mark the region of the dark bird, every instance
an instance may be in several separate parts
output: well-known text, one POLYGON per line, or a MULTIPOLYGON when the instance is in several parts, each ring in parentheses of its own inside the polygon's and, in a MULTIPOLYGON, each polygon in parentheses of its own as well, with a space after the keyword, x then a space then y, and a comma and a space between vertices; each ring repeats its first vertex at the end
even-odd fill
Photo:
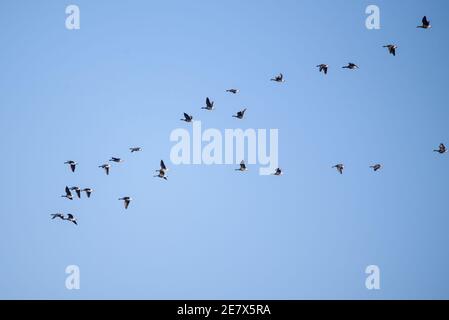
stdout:
POLYGON ((104 164, 98 167, 101 168, 105 170, 107 176, 108 174, 109 176, 109 171, 111 166, 108 164, 104 164))
POLYGON ((334 166, 331 168, 336 168, 340 174, 343 174, 344 166, 343 164, 338 164, 334 166))
POLYGON ((85 192, 86 192, 87 197, 90 198, 91 194, 93 191, 93 189, 89 188, 85 188, 80 191, 85 192))
POLYGON ((162 179, 167 180, 168 180, 166 176, 166 171, 167 173, 168 169, 165 164, 163 160, 161 160, 160 163, 160 169, 156 170, 155 170, 158 174, 153 177, 157 177, 162 179))
POLYGON ((382 165, 380 164, 376 164, 369 167, 371 168, 375 171, 377 171, 381 169, 382 167, 382 165))
POLYGON ((319 72, 324 72, 324 74, 327 74, 328 70, 328 65, 326 64, 322 64, 315 66, 319 68, 319 72))
POLYGON ((282 169, 281 168, 277 168, 275 172, 274 171, 273 175, 278 176, 283 175, 282 169))
POLYGON ((248 170, 244 161, 243 159, 240 164, 240 167, 237 169, 234 170, 238 171, 246 171, 248 170))
POLYGON ((52 219, 59 218, 63 220, 65 220, 65 218, 63 214, 61 213, 57 213, 55 214, 51 214, 52 219))
POLYGON ((64 219, 68 221, 69 221, 75 224, 76 226, 77 224, 77 219, 71 214, 67 214, 67 218, 64 219))
POLYGON ((233 94, 235 94, 239 93, 239 89, 229 89, 225 91, 231 93, 233 94))
POLYGON ((131 153, 138 152, 142 151, 142 148, 140 147, 133 147, 129 148, 131 152, 131 153))
POLYGON ((447 152, 447 149, 443 143, 442 142, 439 146, 439 149, 438 150, 434 150, 434 152, 439 152, 437 153, 443 154, 447 152))
POLYGON ((278 74, 280 75, 275 76, 275 77, 270 79, 271 81, 280 82, 285 82, 284 78, 282 73, 278 74))
POLYGON ((110 157, 112 158, 108 160, 111 162, 113 162, 120 163, 124 161, 123 159, 115 157, 110 157))
POLYGON ((72 160, 67 160, 69 161, 64 162, 64 164, 68 164, 70 167, 72 172, 75 172, 76 166, 78 163, 72 160))
POLYGON ((189 115, 186 113, 184 113, 184 118, 179 120, 184 121, 188 123, 192 122, 193 118, 193 116, 189 115))
POLYGON ((233 117, 235 117, 239 119, 243 119, 245 113, 247 109, 246 108, 242 110, 237 112, 237 114, 232 116, 233 117))
POLYGON ((125 209, 127 209, 129 205, 132 200, 132 198, 128 196, 124 197, 117 199, 120 200, 124 201, 124 205, 125 209))
POLYGON ((62 195, 61 197, 63 197, 67 198, 71 200, 73 200, 73 197, 71 192, 69 188, 68 187, 67 185, 65 188, 66 195, 62 195))
POLYGON ((211 101, 207 96, 206 101, 206 106, 204 107, 201 108, 207 110, 209 110, 210 111, 214 109, 214 101, 211 101))
POLYGON ((347 66, 343 66, 342 68, 351 69, 349 70, 359 69, 359 67, 355 64, 350 62, 347 66))
POLYGON ((422 19, 422 25, 417 26, 417 28, 427 29, 431 28, 430 21, 426 19, 428 18, 425 15, 422 19))
POLYGON ((385 45, 382 47, 387 48, 388 48, 390 55, 391 53, 394 57, 396 54, 396 49, 399 48, 395 45, 391 44, 387 45, 385 45))
POLYGON ((70 188, 71 191, 75 191, 79 199, 80 197, 81 199, 81 189, 79 187, 75 186, 70 188))

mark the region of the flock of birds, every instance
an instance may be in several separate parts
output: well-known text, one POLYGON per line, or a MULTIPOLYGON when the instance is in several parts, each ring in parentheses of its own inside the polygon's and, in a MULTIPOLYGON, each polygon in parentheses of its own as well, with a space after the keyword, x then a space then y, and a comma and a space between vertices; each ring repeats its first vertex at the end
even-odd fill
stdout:
MULTIPOLYGON (((81 193, 84 191, 89 199, 94 190, 90 188, 81 188, 77 186, 70 187, 66 186, 65 189, 65 195, 60 196, 72 200, 74 199, 72 192, 74 190, 78 198, 81 198, 81 193)), ((157 174, 153 176, 168 181, 167 174, 168 169, 163 160, 161 160, 159 169, 155 170, 157 174)), ((59 218, 59 219, 71 222, 77 225, 77 219, 71 214, 56 213, 51 215, 51 219, 59 218)), ((209 111, 215 110, 214 101, 211 101, 209 97, 206 98, 205 106, 200 108, 209 111)), ((418 28, 427 29, 431 28, 430 22, 425 15, 422 19, 422 24, 416 27, 418 28)), ((398 46, 393 44, 390 44, 382 46, 388 49, 389 53, 395 56, 398 46)), ((128 209, 129 205, 132 200, 131 196, 125 196, 117 199, 124 202, 124 208, 128 209)), ((245 108, 231 116, 241 120, 244 118, 247 109, 245 108)), ((279 83, 285 82, 284 75, 281 73, 269 80, 279 83)), ((75 172, 78 162, 71 160, 69 160, 63 163, 69 165, 71 171, 75 172)), ((359 66, 354 63, 350 62, 341 68, 345 69, 354 70, 359 69, 359 66)), ((442 154, 446 153, 448 151, 445 145, 441 143, 438 148, 432 151, 442 154)), ((329 66, 326 64, 320 64, 315 66, 326 75, 328 72, 329 66)), ((109 175, 111 166, 108 162, 99 166, 99 168, 104 169, 106 175, 109 175)), ((193 122, 193 116, 184 112, 184 118, 179 120, 189 123, 193 122)), ((345 166, 341 163, 333 166, 341 175, 343 173, 345 166)), ((239 168, 235 169, 237 171, 247 171, 248 169, 244 160, 242 160, 239 168)), ((380 163, 369 166, 375 172, 383 168, 380 163)), ((110 157, 109 162, 122 163, 123 159, 115 157, 110 157)), ((142 151, 142 147, 129 147, 131 153, 142 151)), ((277 168, 272 175, 280 176, 284 173, 281 168, 277 168)), ((232 88, 225 91, 232 94, 238 94, 240 89, 232 88)))

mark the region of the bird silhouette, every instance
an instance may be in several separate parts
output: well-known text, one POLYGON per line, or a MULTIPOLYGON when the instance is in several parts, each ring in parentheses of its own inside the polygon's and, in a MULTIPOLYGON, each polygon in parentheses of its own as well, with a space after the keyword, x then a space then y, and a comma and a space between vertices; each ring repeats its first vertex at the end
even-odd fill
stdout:
POLYGON ((125 209, 128 209, 128 207, 130 203, 132 200, 132 198, 128 196, 120 198, 118 200, 124 201, 124 205, 125 209))
POLYGON ((238 114, 231 116, 239 119, 243 119, 245 113, 247 109, 246 108, 242 110, 237 112, 237 113, 238 114))
POLYGON ((426 16, 425 15, 422 19, 422 24, 418 26, 417 27, 417 28, 428 29, 432 27, 429 20, 428 20, 426 16))
POLYGON ((324 74, 327 74, 328 70, 328 65, 326 64, 318 64, 320 65, 315 66, 319 68, 319 72, 324 72, 324 74))
POLYGON ((69 161, 64 162, 64 164, 68 164, 69 165, 72 172, 75 172, 76 166, 78 163, 72 160, 67 160, 69 161))

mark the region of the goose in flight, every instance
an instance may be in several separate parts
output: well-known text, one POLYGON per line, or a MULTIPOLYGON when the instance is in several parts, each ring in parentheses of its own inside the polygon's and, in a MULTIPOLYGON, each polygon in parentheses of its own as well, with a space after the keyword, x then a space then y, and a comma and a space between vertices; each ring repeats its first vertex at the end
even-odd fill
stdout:
POLYGON ((101 168, 105 170, 107 176, 108 174, 109 176, 109 171, 111 166, 108 164, 104 164, 98 167, 101 168))
POLYGON ((274 171, 273 175, 278 176, 284 175, 283 174, 283 173, 281 168, 277 168, 275 172, 274 171))
POLYGON ((270 79, 271 81, 280 82, 280 83, 285 82, 284 78, 282 73, 278 74, 280 75, 275 76, 275 77, 270 79))
POLYGON ((434 150, 434 152, 439 152, 437 153, 443 154, 447 152, 447 150, 446 146, 442 143, 439 145, 439 149, 438 150, 434 150))
POLYGON ((388 48, 390 55, 391 53, 394 57, 396 54, 396 49, 398 48, 397 46, 393 44, 388 44, 390 45, 385 45, 382 47, 387 48, 388 48))
POLYGON ((65 220, 64 214, 60 213, 55 213, 57 214, 51 214, 52 219, 59 218, 62 220, 65 220))
POLYGON ((108 160, 111 162, 113 162, 120 163, 124 161, 123 159, 115 157, 110 157, 112 158, 108 160))
POLYGON ((132 147, 130 148, 129 148, 131 153, 138 152, 142 151, 142 148, 140 147, 132 147))
POLYGON ((132 200, 132 198, 128 196, 120 198, 118 200, 124 201, 124 205, 125 209, 127 209, 129 205, 132 200))
POLYGON ((61 213, 57 213, 55 214, 51 214, 52 219, 59 218, 62 220, 66 220, 71 222, 77 225, 77 221, 72 214, 68 214, 66 218, 65 215, 61 213))
POLYGON ((315 66, 319 68, 319 72, 324 72, 324 74, 327 74, 328 70, 328 65, 326 64, 322 64, 315 66))
POLYGON ((184 113, 184 119, 179 119, 182 121, 184 121, 188 123, 192 122, 193 118, 193 116, 191 115, 186 114, 188 113, 184 113))
POLYGON ((352 70, 359 69, 359 67, 355 64, 350 62, 347 66, 343 66, 342 68, 344 68, 352 70))
POLYGON ((369 167, 372 168, 375 172, 381 169, 382 167, 382 165, 380 164, 376 164, 369 167))
POLYGON ((234 170, 238 171, 246 171, 248 170, 244 161, 243 159, 240 164, 240 167, 237 169, 234 170))
POLYGON ((235 94, 239 93, 239 89, 229 89, 225 91, 231 93, 233 94, 235 94))
POLYGON ((417 26, 417 28, 427 29, 431 28, 431 25, 429 19, 428 21, 426 16, 425 15, 422 19, 422 25, 417 26))
POLYGON ((65 189, 66 194, 61 196, 62 197, 64 197, 68 199, 73 200, 73 197, 71 192, 68 186, 66 186, 65 189))
POLYGON ((78 163, 72 160, 67 160, 69 161, 64 162, 64 164, 68 164, 70 167, 72 172, 75 172, 76 166, 78 163))
POLYGON ((168 180, 166 176, 166 171, 167 173, 168 169, 165 164, 163 160, 161 160, 160 163, 160 169, 156 170, 155 170, 158 174, 153 177, 157 177, 162 179, 167 180, 168 180))
POLYGON ((243 119, 245 113, 247 109, 246 108, 242 110, 237 112, 237 113, 238 114, 231 116, 239 119, 243 119))
POLYGON ((209 111, 214 110, 214 101, 211 101, 207 96, 206 101, 206 107, 202 107, 202 109, 209 110, 209 111))
POLYGON ((90 198, 91 194, 93 191, 93 189, 89 188, 85 188, 80 191, 85 192, 86 192, 87 197, 90 198))
POLYGON ((77 224, 77 219, 71 214, 67 214, 67 218, 64 219, 68 221, 69 221, 75 224, 76 226, 77 224))
POLYGON ((74 186, 70 188, 71 191, 75 191, 79 199, 80 197, 81 199, 81 189, 79 187, 75 186, 74 186))
POLYGON ((343 174, 344 166, 343 164, 338 164, 334 166, 331 168, 336 168, 340 174, 343 174))

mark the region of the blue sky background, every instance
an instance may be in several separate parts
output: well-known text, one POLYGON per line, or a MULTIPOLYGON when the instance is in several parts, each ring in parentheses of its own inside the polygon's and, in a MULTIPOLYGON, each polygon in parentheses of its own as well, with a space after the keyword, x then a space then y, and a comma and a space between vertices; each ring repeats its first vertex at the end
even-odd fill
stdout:
POLYGON ((447 14, 449 5, 446 1, 240 1, 21 1, 0 2, 0 143, 1 147, 0 174, 0 298, 63 299, 336 299, 449 298, 448 196, 449 157, 432 152, 441 141, 449 144, 447 75, 449 54, 447 14), (185 110, 201 121, 204 128, 279 128, 280 165, 285 171, 283 178, 259 176, 257 165, 244 175, 234 171, 235 166, 172 166, 169 161, 171 130, 187 126, 178 120, 185 110), (70 201, 61 197, 67 184, 95 188, 92 198, 70 201), (76 3, 81 9, 81 30, 71 32, 65 28, 65 7, 76 3), (381 291, 368 291, 365 287, 365 268, 373 263, 381 269, 381 291), (381 31, 365 29, 365 9, 371 3, 381 7, 381 31), (81 268, 81 290, 65 289, 65 268, 72 263, 81 268), (161 158, 171 167, 168 183, 151 177, 161 158), (108 177, 97 167, 112 156, 122 156, 126 162, 113 167, 108 177), (60 211, 77 215, 79 226, 50 219, 50 214, 60 211), (212 114, 200 109, 207 95, 215 101, 217 109, 212 114), (230 116, 245 105, 248 109, 247 118, 240 122, 230 116), (288 81, 281 86, 267 80, 282 71, 288 81), (430 30, 415 29, 426 14, 434 27, 430 30), (118 198, 128 194, 135 199, 126 212, 118 198), (63 163, 70 158, 80 162, 75 175, 63 163), (382 45, 392 43, 399 45, 396 58, 390 55, 382 45), (341 176, 330 166, 340 162, 346 163, 346 173, 341 176), (359 64, 361 69, 353 72, 340 68, 349 61, 359 64), (321 62, 331 65, 326 77, 314 67, 321 62), (385 168, 374 174, 367 166, 380 162, 385 168), (131 155, 127 148, 139 144, 145 151, 131 155), (242 89, 236 97, 223 92, 232 86, 242 89))

